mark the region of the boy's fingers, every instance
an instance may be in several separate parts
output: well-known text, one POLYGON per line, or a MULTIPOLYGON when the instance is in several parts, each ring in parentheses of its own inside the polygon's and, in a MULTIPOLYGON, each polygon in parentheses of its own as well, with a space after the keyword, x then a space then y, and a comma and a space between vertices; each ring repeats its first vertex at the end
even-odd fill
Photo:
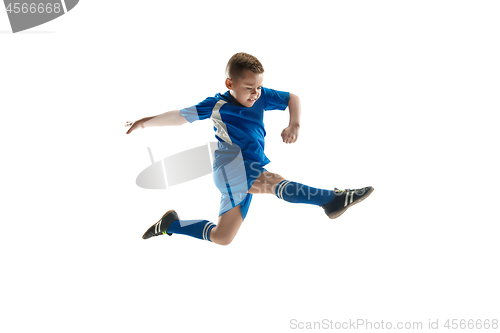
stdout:
POLYGON ((284 129, 281 135, 284 143, 288 143, 287 144, 296 142, 298 138, 298 135, 288 134, 285 133, 286 129, 284 129))

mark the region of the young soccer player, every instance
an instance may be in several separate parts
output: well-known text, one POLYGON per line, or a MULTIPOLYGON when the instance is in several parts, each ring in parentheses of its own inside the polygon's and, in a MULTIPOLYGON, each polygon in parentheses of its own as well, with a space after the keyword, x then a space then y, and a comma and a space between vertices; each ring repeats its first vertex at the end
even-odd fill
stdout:
POLYGON ((164 234, 182 234, 224 245, 231 243, 247 214, 253 194, 260 193, 275 194, 278 198, 293 203, 305 203, 321 206, 330 219, 338 218, 345 210, 369 196, 373 191, 374 187, 367 187, 355 190, 327 190, 315 188, 287 180, 278 174, 267 171, 264 166, 270 162, 264 153, 264 138, 266 134, 263 121, 263 112, 269 110, 284 110, 288 107, 290 114, 289 126, 280 133, 284 143, 295 143, 299 135, 301 106, 299 98, 294 94, 262 87, 264 68, 257 58, 245 53, 237 53, 231 57, 227 65, 225 85, 229 90, 223 94, 217 94, 192 107, 167 112, 157 116, 144 118, 134 122, 127 122, 128 134, 137 129, 153 126, 172 126, 209 118, 213 121, 215 135, 218 141, 218 149, 214 152, 213 173, 214 182, 222 194, 217 226, 208 220, 181 220, 174 210, 167 211, 158 222, 152 225, 143 235, 144 239, 164 234))

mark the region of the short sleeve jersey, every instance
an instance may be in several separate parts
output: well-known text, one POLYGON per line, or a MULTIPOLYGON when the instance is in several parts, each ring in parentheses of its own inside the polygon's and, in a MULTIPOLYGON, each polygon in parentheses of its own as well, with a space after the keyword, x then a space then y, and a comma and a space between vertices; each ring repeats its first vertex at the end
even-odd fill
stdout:
POLYGON ((213 97, 206 98, 205 100, 194 106, 180 110, 181 114, 190 122, 211 118, 214 124, 215 135, 219 142, 219 148, 216 154, 216 159, 215 163, 224 163, 224 151, 234 151, 234 149, 241 150, 245 162, 256 162, 261 166, 267 165, 270 161, 264 153, 264 149, 265 145, 264 140, 266 133, 264 126, 263 119, 264 111, 273 110, 285 110, 288 104, 290 93, 261 87, 261 95, 252 107, 246 107, 237 102, 228 91, 223 94, 217 94, 213 97))

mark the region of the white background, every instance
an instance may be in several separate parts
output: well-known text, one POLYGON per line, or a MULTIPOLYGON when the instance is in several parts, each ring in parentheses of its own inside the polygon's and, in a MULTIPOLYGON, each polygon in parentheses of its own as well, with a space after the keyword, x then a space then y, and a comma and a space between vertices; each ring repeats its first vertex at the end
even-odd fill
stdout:
POLYGON ((465 319, 499 319, 499 290, 498 135, 500 56, 500 5, 494 1, 250 1, 81 1, 71 12, 53 21, 21 33, 12 34, 6 12, 0 9, 1 213, 0 331, 14 332, 293 332, 290 321, 310 322, 365 319, 374 322, 422 321, 426 329, 428 320, 465 319), (167 210, 175 208, 183 219, 206 219, 216 222, 220 196, 209 175, 167 190, 144 190, 135 185, 135 177, 150 164, 148 146, 156 160, 215 139, 209 120, 179 127, 146 129, 126 136, 124 122, 193 105, 224 90, 224 67, 232 54, 243 51, 257 56, 265 66, 265 87, 294 92, 302 99, 303 115, 299 142, 289 145, 282 144, 280 134, 288 122, 288 112, 266 112, 268 169, 294 181, 321 188, 355 188, 371 185, 377 188, 371 197, 336 220, 329 220, 320 207, 288 204, 270 195, 254 196, 249 214, 233 243, 225 247, 179 235, 142 241, 141 234, 167 210))

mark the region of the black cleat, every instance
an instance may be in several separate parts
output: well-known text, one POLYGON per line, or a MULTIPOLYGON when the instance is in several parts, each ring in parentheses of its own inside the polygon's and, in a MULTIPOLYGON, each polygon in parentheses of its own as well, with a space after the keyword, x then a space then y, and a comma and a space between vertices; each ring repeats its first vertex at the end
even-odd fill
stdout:
POLYGON ((171 210, 167 212, 166 212, 158 222, 153 225, 146 231, 142 237, 143 239, 147 239, 152 237, 157 236, 164 234, 167 234, 171 237, 172 233, 167 233, 167 231, 171 223, 177 220, 179 220, 179 218, 175 210, 171 210))
POLYGON ((364 188, 358 189, 351 189, 341 190, 335 189, 335 195, 333 200, 329 203, 322 206, 324 209, 326 214, 330 219, 334 219, 338 217, 344 213, 351 206, 360 202, 366 198, 374 191, 373 187, 369 186, 364 188))

